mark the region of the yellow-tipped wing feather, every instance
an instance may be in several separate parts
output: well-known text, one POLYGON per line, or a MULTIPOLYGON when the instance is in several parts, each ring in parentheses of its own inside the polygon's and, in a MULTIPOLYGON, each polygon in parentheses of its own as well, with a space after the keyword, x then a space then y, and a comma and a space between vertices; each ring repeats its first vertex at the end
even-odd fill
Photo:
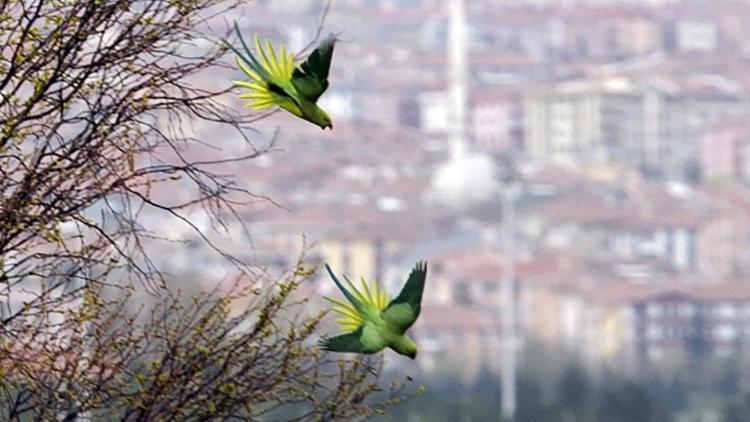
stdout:
MULTIPOLYGON (((390 301, 390 299, 386 291, 377 281, 369 284, 362 278, 360 282, 362 288, 358 289, 348 278, 344 278, 350 288, 350 293, 359 301, 379 311, 384 310, 390 301)), ((355 331, 364 324, 363 318, 351 303, 328 297, 324 298, 333 304, 331 309, 342 316, 336 320, 344 331, 351 332, 355 331)))
POLYGON ((249 46, 244 40, 236 22, 234 28, 242 47, 236 48, 226 40, 223 40, 227 47, 235 53, 238 66, 248 79, 241 81, 234 81, 234 85, 246 91, 241 93, 240 98, 247 101, 245 106, 258 111, 264 111, 278 106, 296 116, 314 124, 323 129, 333 129, 332 118, 315 103, 328 87, 328 76, 336 37, 330 36, 324 40, 301 63, 295 63, 294 55, 283 45, 274 45, 267 39, 262 39, 257 33, 249 46))
MULTIPOLYGON (((295 65, 293 54, 289 53, 284 46, 280 46, 278 55, 269 39, 262 43, 257 33, 254 38, 254 43, 260 65, 269 78, 271 82, 281 86, 289 85, 295 65)), ((236 57, 236 62, 239 68, 249 77, 251 81, 233 81, 234 85, 243 88, 249 89, 251 91, 241 94, 239 98, 250 100, 245 106, 258 111, 263 111, 269 109, 278 104, 273 95, 266 80, 247 65, 240 57, 236 57)))

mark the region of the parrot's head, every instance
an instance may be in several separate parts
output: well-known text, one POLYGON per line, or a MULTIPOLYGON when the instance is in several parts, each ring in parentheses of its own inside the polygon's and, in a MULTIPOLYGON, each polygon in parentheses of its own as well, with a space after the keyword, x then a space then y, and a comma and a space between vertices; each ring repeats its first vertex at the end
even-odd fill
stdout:
POLYGON ((408 357, 412 359, 416 358, 418 352, 416 344, 412 340, 406 336, 402 336, 392 347, 396 352, 400 354, 408 357))
POLYGON ((404 355, 408 357, 413 360, 416 359, 416 358, 418 351, 415 345, 412 343, 412 347, 408 349, 404 355))
POLYGON ((331 117, 321 108, 313 104, 309 107, 308 104, 302 103, 301 111, 303 118, 315 124, 323 129, 333 128, 332 121, 331 117))
POLYGON ((330 117, 326 112, 321 109, 322 114, 319 122, 317 123, 323 130, 328 129, 333 129, 332 119, 330 117))

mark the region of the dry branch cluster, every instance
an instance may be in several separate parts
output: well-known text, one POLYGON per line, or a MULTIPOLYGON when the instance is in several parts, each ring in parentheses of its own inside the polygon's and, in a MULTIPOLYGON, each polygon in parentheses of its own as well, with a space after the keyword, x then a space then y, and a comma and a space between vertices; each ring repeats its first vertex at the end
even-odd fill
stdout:
MULTIPOLYGON (((396 381, 377 403, 364 400, 373 393, 381 391, 377 381, 382 363, 381 359, 336 361, 309 346, 323 314, 307 317, 302 314, 306 300, 293 300, 290 295, 307 274, 299 271, 286 274, 272 289, 238 288, 221 297, 199 296, 187 303, 170 296, 140 315, 129 310, 122 299, 104 301, 107 295, 87 287, 80 303, 57 318, 57 330, 52 332, 33 315, 17 319, 17 332, 0 344, 0 369, 2 401, 0 418, 10 420, 31 416, 44 420, 55 419, 71 420, 77 417, 147 421, 156 420, 256 419, 273 420, 299 420, 349 418, 383 412, 387 405, 400 401, 405 383, 396 381), (250 300, 241 312, 231 313, 234 303, 250 300)), ((248 284, 238 279, 238 286, 248 284)))
POLYGON ((397 397, 385 397, 376 405, 365 399, 378 389, 379 360, 333 362, 310 346, 322 315, 306 316, 292 292, 310 273, 299 266, 277 279, 214 248, 238 269, 238 284, 230 293, 200 295, 187 302, 171 293, 145 245, 157 236, 138 222, 145 212, 159 212, 191 228, 212 247, 209 237, 190 222, 187 212, 198 207, 206 211, 220 228, 227 218, 237 218, 234 206, 257 198, 218 170, 222 165, 249 160, 266 151, 253 146, 247 134, 255 117, 242 117, 223 101, 230 86, 210 87, 199 80, 208 69, 221 69, 225 48, 216 42, 218 28, 229 28, 221 16, 240 6, 243 0, 0 0, 0 419, 71 419, 88 416, 130 420, 175 420, 215 418, 327 418, 372 414, 397 397), (197 123, 229 128, 251 147, 248 155, 200 161, 190 160, 189 148, 202 142, 191 127, 197 123), (170 184, 196 193, 190 200, 179 202, 153 194, 158 187, 170 184), (133 306, 135 292, 148 288, 151 305, 133 306))

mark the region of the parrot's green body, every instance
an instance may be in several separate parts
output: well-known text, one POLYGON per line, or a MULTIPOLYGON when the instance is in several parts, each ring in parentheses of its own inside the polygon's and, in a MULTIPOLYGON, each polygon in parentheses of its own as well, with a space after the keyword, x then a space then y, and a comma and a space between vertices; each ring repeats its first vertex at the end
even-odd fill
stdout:
POLYGON ((303 119, 311 122, 324 129, 333 127, 330 116, 315 103, 329 86, 328 77, 335 41, 333 35, 326 38, 299 66, 295 65, 293 54, 287 52, 284 46, 280 47, 278 55, 268 39, 263 45, 256 33, 254 41, 257 57, 249 50, 235 23, 235 28, 245 53, 238 50, 225 40, 223 41, 237 54, 236 61, 241 70, 249 77, 250 81, 233 81, 236 86, 251 90, 239 96, 250 101, 247 106, 257 111, 262 111, 278 106, 303 119))
POLYGON ((340 352, 349 352, 369 354, 376 353, 388 347, 401 354, 414 359, 417 354, 417 346, 405 333, 418 318, 421 308, 421 301, 425 283, 427 270, 426 262, 419 262, 412 270, 403 289, 397 297, 389 302, 386 294, 378 284, 368 285, 362 280, 362 291, 360 291, 345 277, 350 289, 346 290, 327 264, 326 268, 335 283, 349 302, 326 298, 334 303, 333 310, 343 315, 338 321, 349 333, 321 341, 321 345, 324 350, 340 352))

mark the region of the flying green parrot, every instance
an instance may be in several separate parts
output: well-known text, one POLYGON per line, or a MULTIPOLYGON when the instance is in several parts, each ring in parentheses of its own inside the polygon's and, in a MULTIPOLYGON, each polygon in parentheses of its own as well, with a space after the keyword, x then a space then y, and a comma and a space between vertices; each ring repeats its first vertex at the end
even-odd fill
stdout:
POLYGON ((326 299, 333 303, 332 310, 344 316, 337 320, 343 329, 349 333, 320 341, 321 348, 328 351, 373 354, 389 347, 398 353, 414 359, 417 354, 417 346, 405 333, 419 316, 427 271, 427 262, 418 262, 412 270, 402 290, 394 300, 390 301, 384 289, 376 282, 370 286, 362 279, 362 291, 358 290, 348 278, 343 276, 351 290, 347 290, 338 279, 326 263, 326 268, 334 282, 344 295, 349 303, 326 297, 326 299))
POLYGON ((284 45, 280 46, 278 55, 268 39, 263 44, 258 35, 253 38, 257 57, 251 53, 235 22, 235 28, 244 50, 244 54, 230 44, 226 39, 222 41, 237 55, 235 59, 238 66, 251 79, 247 81, 235 81, 233 85, 250 90, 238 97, 251 101, 245 105, 259 112, 278 106, 303 119, 311 122, 324 129, 333 127, 331 117, 315 103, 328 87, 328 77, 334 46, 336 39, 332 34, 327 38, 299 65, 295 65, 293 53, 288 53, 284 45))

